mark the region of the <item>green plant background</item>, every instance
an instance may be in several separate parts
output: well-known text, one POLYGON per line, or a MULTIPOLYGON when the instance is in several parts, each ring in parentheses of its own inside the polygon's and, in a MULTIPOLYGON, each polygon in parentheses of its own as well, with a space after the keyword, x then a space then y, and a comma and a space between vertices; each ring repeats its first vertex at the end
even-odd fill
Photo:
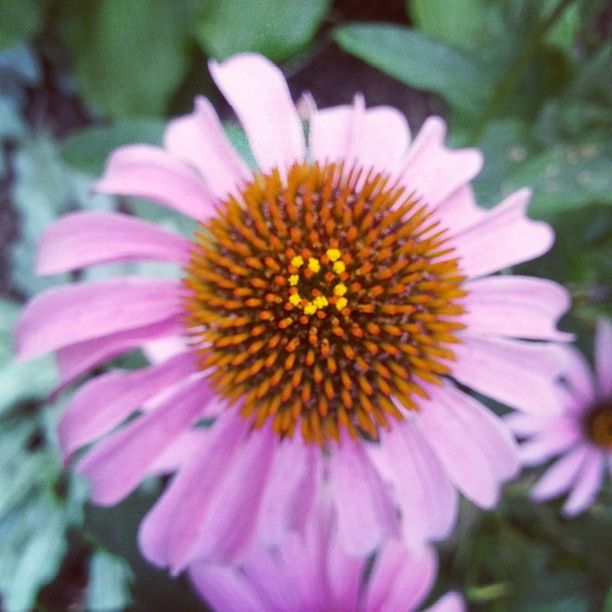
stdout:
MULTIPOLYGON (((159 143, 166 118, 189 111, 195 94, 209 95, 226 121, 227 133, 244 155, 250 155, 244 137, 215 88, 206 69, 206 58, 222 59, 245 49, 260 52, 282 65, 295 98, 308 89, 321 107, 349 102, 356 91, 363 91, 369 104, 391 104, 406 113, 414 133, 429 113, 447 117, 452 145, 481 147, 487 164, 474 184, 481 206, 493 206, 511 190, 527 184, 535 188, 531 216, 551 222, 557 233, 556 246, 546 257, 520 267, 521 272, 549 277, 568 285, 574 304, 561 326, 577 335, 579 347, 590 356, 596 318, 612 315, 612 112, 610 8, 606 0, 336 0, 0 0, 0 560, 0 607, 9 611, 39 610, 204 609, 184 579, 173 579, 145 563, 135 546, 138 521, 160 493, 163 483, 152 479, 115 509, 89 507, 85 482, 63 471, 53 428, 67 394, 54 401, 47 398, 58 376, 51 358, 16 364, 12 351, 12 328, 24 301, 40 290, 69 278, 38 279, 32 274, 37 237, 54 219, 73 209, 112 210, 119 206, 188 233, 192 228, 177 216, 142 203, 90 195, 89 187, 113 147, 130 142, 159 143)), ((501 506, 485 513, 465 502, 453 537, 440 545, 440 576, 430 600, 452 588, 461 591, 473 610, 578 611, 612 609, 612 507, 609 481, 594 507, 575 520, 563 520, 557 503, 534 505, 526 495, 538 472, 530 470, 505 488, 501 506)), ((147 264, 105 266, 81 275, 86 279, 126 272, 166 273, 147 264)), ((135 353, 111 365, 136 368, 143 358, 135 353)))

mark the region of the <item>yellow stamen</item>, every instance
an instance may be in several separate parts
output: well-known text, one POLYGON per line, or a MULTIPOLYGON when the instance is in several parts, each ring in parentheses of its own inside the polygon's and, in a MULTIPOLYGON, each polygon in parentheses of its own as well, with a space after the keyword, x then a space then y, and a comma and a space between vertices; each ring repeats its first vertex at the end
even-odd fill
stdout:
POLYGON ((293 293, 295 294, 290 295, 289 300, 290 303, 295 306, 300 306, 302 299, 298 293, 293 293))
POLYGON ((299 280, 299 276, 296 274, 292 274, 294 275, 290 275, 288 279, 291 286, 295 286, 297 285, 299 280))
POLYGON ((306 315, 310 315, 314 314, 317 310, 317 306, 313 303, 309 302, 304 306, 303 310, 306 315))
POLYGON ((326 307, 329 303, 327 298, 326 297, 321 295, 322 296, 317 296, 314 301, 315 306, 319 309, 326 307))
POLYGON ((334 288, 334 295, 339 296, 343 296, 346 294, 347 290, 347 286, 343 283, 338 283, 334 288))
POLYGON ((340 274, 345 271, 345 266, 344 262, 340 261, 336 261, 333 265, 333 269, 336 274, 340 274))
POLYGON ((302 266, 304 262, 303 258, 301 255, 297 255, 292 258, 290 262, 292 266, 298 268, 302 266))
POLYGON ((326 254, 330 261, 335 262, 341 257, 341 252, 339 249, 333 248, 329 248, 331 249, 327 249, 326 254))
POLYGON ((347 305, 348 304, 348 300, 344 297, 340 297, 336 302, 336 307, 338 311, 340 311, 344 309, 347 305))
POLYGON ((308 261, 308 267, 312 272, 317 273, 319 272, 321 267, 320 264, 319 260, 316 258, 311 257, 308 261))

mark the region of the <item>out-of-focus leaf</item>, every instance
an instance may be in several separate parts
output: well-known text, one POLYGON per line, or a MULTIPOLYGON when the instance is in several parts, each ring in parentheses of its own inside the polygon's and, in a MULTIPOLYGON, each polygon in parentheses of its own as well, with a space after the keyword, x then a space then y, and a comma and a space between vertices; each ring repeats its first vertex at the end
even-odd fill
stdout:
POLYGON ((289 58, 308 44, 326 15, 330 4, 329 0, 310 0, 306 2, 298 0, 259 0, 255 2, 251 0, 210 0, 203 5, 196 29, 197 38, 207 54, 221 60, 239 52, 250 51, 259 52, 276 61, 282 61, 289 58))
POLYGON ((117 118, 151 116, 159 115, 163 113, 171 96, 183 79, 188 66, 188 52, 192 15, 190 2, 168 2, 164 0, 108 0, 101 2, 94 0, 72 0, 60 3, 60 35, 73 52, 76 63, 76 73, 82 93, 89 102, 103 113, 117 118))
POLYGON ((22 121, 17 108, 13 102, 7 98, 0 97, 0 139, 9 138, 23 138, 25 135, 25 127, 22 121))
MULTIPOLYGON (((572 51, 582 24, 580 20, 580 7, 578 2, 573 2, 563 13, 552 29, 546 35, 546 41, 549 45, 554 46, 568 52, 572 51)), ((551 11, 559 0, 546 0, 543 4, 551 11)))
POLYGON ((125 561, 119 557, 98 549, 91 558, 89 566, 89 580, 86 593, 86 609, 94 611, 122 610, 131 603, 129 584, 133 578, 133 573, 125 561))
POLYGON ((33 35, 39 27, 41 23, 41 8, 40 3, 36 0, 0 0, 0 48, 9 47, 33 35))
POLYGON ((105 196, 94 196, 90 193, 91 179, 67 166, 61 158, 59 150, 53 141, 46 137, 40 136, 25 140, 14 158, 15 179, 12 188, 12 200, 20 218, 20 234, 18 239, 12 246, 10 252, 12 278, 14 285, 28 295, 68 279, 65 274, 47 278, 35 277, 35 261, 38 241, 42 232, 58 217, 74 209, 94 207, 99 210, 112 210, 114 200, 105 196))
POLYGON ((491 83, 477 62, 460 51, 434 39, 421 32, 408 28, 392 25, 361 24, 342 26, 334 31, 334 39, 343 49, 404 83, 413 87, 440 94, 451 104, 470 114, 475 114, 491 93, 491 83))
POLYGON ((161 145, 165 123, 151 119, 134 119, 121 121, 106 127, 95 127, 87 128, 69 138, 63 143, 62 152, 64 158, 67 162, 80 169, 93 175, 101 174, 108 155, 117 147, 128 144, 142 143, 156 145, 161 145))
POLYGON ((416 28, 431 36, 447 43, 468 49, 484 44, 483 37, 490 23, 491 18, 494 17, 491 4, 483 0, 406 0, 407 10, 416 28))
POLYGON ((612 175, 610 171, 612 164, 612 144, 603 142, 585 142, 579 145, 567 146, 561 145, 529 158, 519 165, 510 178, 503 183, 503 190, 508 192, 521 186, 530 185, 534 190, 534 198, 529 213, 540 218, 548 218, 557 213, 575 210, 593 203, 612 204, 612 175))

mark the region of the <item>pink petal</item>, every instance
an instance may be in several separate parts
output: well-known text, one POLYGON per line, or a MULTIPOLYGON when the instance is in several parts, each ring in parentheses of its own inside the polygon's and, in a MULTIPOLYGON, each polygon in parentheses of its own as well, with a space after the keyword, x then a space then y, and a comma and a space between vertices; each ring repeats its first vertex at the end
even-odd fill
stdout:
POLYGON ((402 177, 407 193, 413 192, 426 204, 435 207, 441 203, 458 189, 471 181, 479 172, 483 163, 482 154, 476 149, 470 149, 450 150, 443 145, 446 133, 446 126, 443 120, 438 117, 429 117, 425 122, 410 148, 401 172, 402 177))
POLYGON ((111 505, 118 502, 132 491, 142 480, 154 460, 168 447, 175 437, 193 425, 202 415, 208 403, 215 396, 205 381, 198 380, 183 387, 154 411, 138 418, 98 445, 80 462, 78 470, 90 481, 92 489, 92 501, 102 505, 111 505))
POLYGON ((204 220, 214 213, 214 207, 217 201, 215 197, 207 188, 195 170, 160 148, 147 145, 129 145, 116 149, 110 156, 103 176, 94 186, 95 192, 127 196, 132 196, 148 199, 176 210, 199 221, 204 220))
POLYGON ((502 419, 507 427, 516 435, 521 438, 540 433, 546 430, 569 426, 573 420, 562 414, 554 417, 538 415, 533 415, 514 412, 504 416, 502 419))
POLYGON ((147 400, 166 388, 173 385, 197 371, 196 359, 192 353, 184 353, 161 364, 129 372, 113 372, 99 376, 82 386, 73 397, 64 411, 58 426, 58 436, 63 455, 67 458, 78 448, 94 440, 108 432, 120 423, 147 400))
POLYGON ((435 553, 430 549, 426 549, 419 555, 409 555, 404 547, 398 541, 388 541, 381 550, 375 560, 373 569, 365 596, 365 604, 364 609, 368 612, 373 612, 381 610, 415 610, 432 587, 436 575, 437 565, 435 553))
POLYGON ((372 167, 383 171, 394 165, 407 148, 409 140, 409 130, 405 117, 394 108, 383 106, 365 110, 362 96, 357 96, 353 106, 340 106, 316 112, 311 121, 310 143, 313 159, 321 163, 329 161, 344 161, 350 163, 356 161, 366 170, 372 167))
POLYGON ((589 364, 582 354, 574 346, 562 346, 563 366, 562 376, 566 383, 570 393, 576 402, 572 407, 574 411, 579 411, 594 402, 596 395, 595 382, 589 364))
POLYGON ((386 537, 395 533, 398 528, 394 510, 383 482, 364 451, 362 443, 346 439, 334 451, 330 459, 329 483, 334 496, 338 520, 339 541, 348 554, 361 555, 369 553, 386 537))
POLYGON ((612 396, 612 322, 602 319, 598 323, 595 339, 595 364, 600 392, 603 397, 608 397, 612 396))
POLYGON ((589 453, 582 464, 581 468, 574 487, 562 509, 564 515, 568 517, 573 517, 586 509, 592 504, 600 489, 603 481, 604 471, 604 454, 598 449, 590 449, 589 453))
POLYGON ((293 163, 304 159, 305 151, 303 128, 282 72, 264 57, 246 52, 220 63, 211 60, 209 67, 213 79, 236 113, 245 130, 255 157, 262 171, 269 171, 275 167, 283 168, 293 163))
POLYGON ((527 219, 526 211, 531 195, 531 190, 526 188, 514 192, 495 208, 490 211, 478 222, 454 235, 453 241, 460 256, 460 266, 463 272, 470 277, 479 277, 537 257, 548 251, 554 242, 554 233, 548 224, 527 219))
POLYGON ((194 559, 207 559, 215 562, 234 563, 246 554, 253 542, 257 528, 263 494, 277 443, 276 435, 264 430, 251 431, 225 476, 213 493, 204 520, 201 524, 189 555, 182 563, 177 557, 173 563, 173 570, 176 574, 194 559))
POLYGON ((54 391, 54 395, 77 378, 95 366, 111 358, 142 345, 152 339, 177 335, 182 333, 184 328, 180 322, 180 315, 177 314, 163 321, 149 325, 119 332, 102 337, 71 344, 58 350, 57 355, 58 368, 60 372, 60 381, 58 386, 54 391))
POLYGON ((461 343, 453 346, 457 361, 452 364, 452 376, 461 383, 510 406, 536 414, 553 414, 560 411, 559 397, 555 387, 555 381, 562 368, 562 357, 559 347, 549 344, 530 343, 512 340, 480 338, 472 337, 465 334, 461 343))
MULTIPOLYGON (((195 454, 201 447, 203 437, 207 435, 206 429, 201 428, 193 430, 188 430, 176 437, 174 441, 168 446, 162 454, 158 456, 150 466, 148 471, 148 475, 153 475, 168 474, 177 471, 183 464, 192 459, 195 454)), ((214 413, 214 407, 209 407, 208 413, 214 413)))
POLYGON ((423 611, 424 612, 465 612, 466 608, 463 599, 459 593, 451 591, 443 596, 434 604, 423 611))
POLYGON ((476 202, 473 189, 469 183, 458 188, 438 205, 435 211, 436 215, 441 221, 441 227, 447 229, 450 234, 455 234, 468 227, 477 223, 486 216, 487 211, 479 207, 476 202))
POLYGON ((559 426, 554 429, 548 429, 536 435, 529 440, 520 445, 519 452, 521 462, 523 466, 536 465, 542 463, 550 458, 567 450, 579 441, 581 437, 580 431, 574 426, 567 425, 565 426, 559 426))
POLYGON ((18 354, 21 359, 29 359, 68 345, 163 321, 180 311, 180 286, 176 281, 135 278, 121 278, 52 288, 32 299, 26 307, 16 327, 15 337, 18 354))
POLYGON ((537 501, 541 501, 550 499, 562 494, 570 487, 575 480, 579 470, 585 459, 587 452, 587 447, 583 444, 568 451, 565 455, 560 458, 548 469, 544 473, 534 486, 531 492, 531 498, 537 501))
POLYGON ((561 315, 567 311, 570 305, 569 292, 559 284, 543 279, 518 276, 497 276, 473 281, 464 285, 468 293, 462 304, 468 309, 463 321, 467 325, 470 334, 480 334, 508 336, 523 338, 561 340, 572 340, 572 335, 556 330, 556 324, 561 315))
POLYGON ((304 444, 300 438, 285 439, 279 444, 270 473, 262 502, 262 511, 259 526, 259 537, 265 545, 278 545, 290 529, 301 530, 308 514, 315 494, 315 478, 318 474, 317 463, 319 454, 313 446, 304 444))
POLYGON ((359 601, 367 557, 357 557, 349 555, 340 547, 334 539, 331 543, 327 539, 328 549, 327 567, 324 575, 327 579, 328 584, 326 585, 330 599, 334 602, 336 609, 342 609, 357 610, 359 601))
POLYGON ((140 525, 139 542, 146 559, 159 566, 169 565, 173 568, 183 565, 184 561, 188 558, 209 506, 218 488, 235 461, 240 448, 244 443, 247 421, 232 413, 218 419, 207 432, 198 451, 192 456, 192 460, 184 464, 164 493, 140 525))
POLYGON ((228 193, 235 192, 238 186, 251 175, 249 170, 227 139, 221 123, 212 105, 206 98, 200 96, 196 98, 194 112, 190 115, 178 118, 170 122, 164 134, 164 146, 174 156, 192 165, 206 180, 207 185, 217 197, 224 198, 228 193))
POLYGON ((455 524, 458 507, 458 500, 456 491, 434 453, 412 421, 396 425, 391 431, 382 433, 381 444, 369 446, 369 453, 384 479, 390 483, 401 515, 402 538, 405 545, 413 551, 421 551, 428 540, 445 538, 455 524))
POLYGON ((239 571, 232 567, 214 565, 200 562, 190 566, 189 571, 190 578, 202 598, 215 610, 230 612, 262 612, 266 611, 266 606, 257 593, 239 571))
POLYGON ((516 475, 519 467, 517 448, 511 436, 500 420, 474 399, 454 388, 449 383, 442 388, 431 386, 428 390, 431 400, 423 405, 417 416, 417 424, 452 481, 463 494, 481 507, 490 508, 497 503, 502 482, 516 475))
POLYGON ((190 242, 152 224, 127 215, 101 212, 79 212, 65 216, 45 231, 40 239, 36 270, 39 275, 57 274, 82 268, 93 264, 137 260, 153 260, 166 261, 184 264, 189 260, 190 242))

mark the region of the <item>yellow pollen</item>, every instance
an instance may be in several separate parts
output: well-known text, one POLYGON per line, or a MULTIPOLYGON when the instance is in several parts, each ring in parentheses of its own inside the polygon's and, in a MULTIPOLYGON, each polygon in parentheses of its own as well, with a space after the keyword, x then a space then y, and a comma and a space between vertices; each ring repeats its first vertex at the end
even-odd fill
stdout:
POLYGON ((336 305, 337 310, 340 311, 344 309, 347 305, 348 304, 348 300, 344 297, 340 297, 336 302, 335 307, 336 305))
POLYGON ((298 293, 293 293, 295 294, 290 295, 289 300, 290 303, 295 306, 300 306, 302 299, 298 293))
POLYGON ((292 258, 290 262, 292 266, 296 267, 297 268, 301 267, 303 265, 304 261, 303 257, 301 255, 297 255, 292 258))
POLYGON ((330 261, 335 262, 341 257, 341 252, 339 249, 333 248, 329 248, 331 249, 327 249, 326 254, 330 261))
POLYGON ((295 286, 297 285, 299 280, 299 276, 296 274, 291 274, 288 279, 289 283, 291 286, 295 286))
POLYGON ((321 295, 316 297, 313 302, 315 306, 319 309, 326 307, 329 303, 327 298, 326 297, 321 295))
POLYGON ((319 272, 321 267, 320 264, 319 260, 316 258, 311 257, 308 261, 308 267, 312 272, 317 273, 319 272))
POLYGON ((304 314, 309 315, 315 314, 317 310, 317 306, 313 303, 312 302, 308 302, 304 307, 303 312, 304 310, 304 314))
POLYGON ((333 270, 338 274, 340 274, 345 271, 345 266, 344 262, 340 261, 336 261, 333 265, 333 270))
POLYGON ((339 296, 343 296, 347 293, 347 288, 345 284, 343 283, 338 283, 334 288, 334 295, 339 296))

